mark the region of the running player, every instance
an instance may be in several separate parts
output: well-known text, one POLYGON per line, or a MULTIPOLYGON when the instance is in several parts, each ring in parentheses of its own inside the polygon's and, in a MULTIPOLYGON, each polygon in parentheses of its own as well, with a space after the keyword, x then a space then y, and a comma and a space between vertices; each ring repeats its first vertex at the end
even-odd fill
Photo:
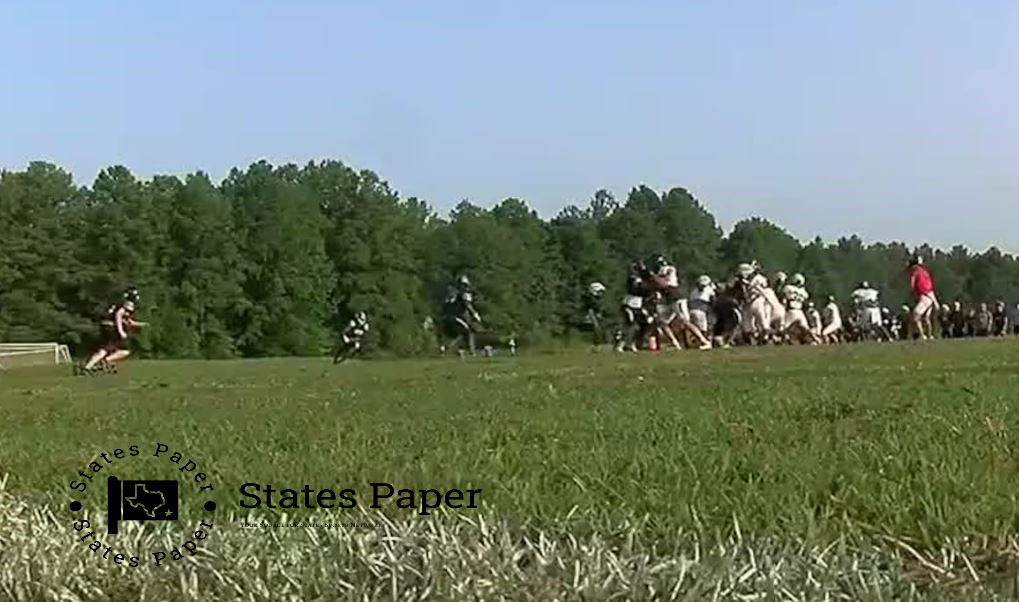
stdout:
POLYGON ((137 288, 130 287, 123 294, 121 300, 109 307, 100 322, 100 334, 101 344, 99 348, 84 365, 74 364, 74 375, 95 374, 98 370, 116 372, 116 364, 128 357, 130 353, 127 342, 129 337, 135 329, 146 326, 147 323, 135 321, 133 316, 140 301, 140 294, 137 288))
MULTIPOLYGON (((469 278, 465 275, 461 275, 455 284, 450 288, 443 306, 443 321, 447 339, 450 345, 456 345, 458 354, 464 356, 464 351, 461 347, 461 342, 466 342, 469 352, 472 356, 476 355, 475 333, 478 325, 483 322, 473 303, 473 289, 469 278)), ((447 344, 440 349, 444 352, 447 344)))
POLYGON ((606 288, 601 282, 591 282, 582 299, 584 314, 582 321, 582 329, 591 331, 594 346, 596 346, 605 342, 605 336, 603 328, 603 309, 602 304, 606 288))
POLYGON ((361 341, 372 327, 368 322, 368 315, 363 312, 358 312, 351 321, 346 323, 339 335, 336 345, 332 352, 332 364, 338 364, 346 360, 350 360, 357 352, 361 350, 361 341))
POLYGON ((358 352, 359 352, 362 346, 362 340, 371 328, 365 312, 357 312, 353 318, 349 321, 341 333, 333 354, 333 363, 336 364, 348 359, 358 352))

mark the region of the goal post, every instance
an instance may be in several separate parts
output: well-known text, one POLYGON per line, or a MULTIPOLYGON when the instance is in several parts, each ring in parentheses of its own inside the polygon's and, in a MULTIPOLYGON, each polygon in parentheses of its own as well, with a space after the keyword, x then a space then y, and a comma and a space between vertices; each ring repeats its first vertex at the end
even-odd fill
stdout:
POLYGON ((47 343, 0 343, 0 369, 31 366, 68 364, 72 362, 68 347, 65 345, 53 342, 47 343))

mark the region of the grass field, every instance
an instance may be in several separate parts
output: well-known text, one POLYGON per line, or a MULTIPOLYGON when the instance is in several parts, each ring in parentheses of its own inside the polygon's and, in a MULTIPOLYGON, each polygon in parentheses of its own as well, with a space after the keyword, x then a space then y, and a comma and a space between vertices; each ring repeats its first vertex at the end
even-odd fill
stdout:
MULTIPOLYGON (((1019 517, 1019 340, 736 350, 627 356, 581 352, 516 358, 359 362, 334 367, 324 360, 293 359, 216 362, 129 362, 117 376, 76 379, 53 367, 0 373, 0 475, 0 517, 8 541, 0 550, 0 599, 364 600, 371 599, 525 600, 578 599, 772 600, 1014 599, 1019 550, 1014 539, 1019 517), (157 442, 194 458, 216 483, 217 541, 181 567, 127 570, 99 560, 67 533, 71 479, 101 452, 157 442), (239 507, 238 485, 251 481, 279 486, 369 490, 368 483, 382 481, 409 488, 481 488, 480 508, 418 516, 407 510, 246 511, 239 507), (340 516, 381 524, 375 529, 243 529, 239 522, 335 520, 340 516)), ((161 525, 143 530, 132 523, 124 529, 124 538, 170 537, 161 525)), ((200 516, 203 498, 183 494, 191 485, 182 485, 182 516, 200 516)), ((96 486, 78 498, 88 507, 101 506, 105 495, 96 486)))

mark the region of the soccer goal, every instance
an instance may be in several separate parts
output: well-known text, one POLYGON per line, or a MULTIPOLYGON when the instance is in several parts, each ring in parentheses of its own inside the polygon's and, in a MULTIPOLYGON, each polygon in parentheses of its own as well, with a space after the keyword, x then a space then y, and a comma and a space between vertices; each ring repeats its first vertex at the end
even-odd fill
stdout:
POLYGON ((52 343, 0 343, 0 369, 15 367, 61 364, 71 363, 71 359, 67 345, 52 343))

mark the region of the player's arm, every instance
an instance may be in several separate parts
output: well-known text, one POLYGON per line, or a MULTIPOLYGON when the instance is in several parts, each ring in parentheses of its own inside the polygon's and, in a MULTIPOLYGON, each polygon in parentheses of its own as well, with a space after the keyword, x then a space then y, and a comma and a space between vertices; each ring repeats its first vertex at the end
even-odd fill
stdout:
POLYGON ((127 315, 127 310, 122 307, 117 309, 114 316, 114 324, 118 334, 121 339, 127 339, 127 330, 131 324, 131 320, 127 315))
POLYGON ((474 305, 472 301, 467 301, 465 304, 468 313, 475 322, 481 323, 482 321, 481 317, 479 313, 474 305))

